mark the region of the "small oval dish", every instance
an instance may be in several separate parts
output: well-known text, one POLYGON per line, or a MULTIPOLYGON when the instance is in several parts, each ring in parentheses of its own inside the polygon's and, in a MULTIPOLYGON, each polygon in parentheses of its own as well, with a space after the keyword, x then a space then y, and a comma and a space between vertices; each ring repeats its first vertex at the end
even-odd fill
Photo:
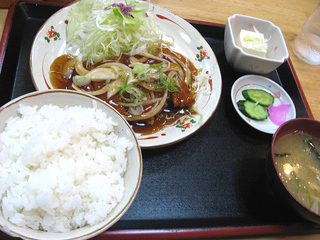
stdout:
POLYGON ((236 80, 232 87, 231 92, 231 99, 234 107, 237 112, 242 119, 251 126, 256 129, 260 131, 265 133, 274 134, 275 132, 281 124, 289 120, 296 118, 296 110, 294 104, 292 100, 286 91, 279 85, 270 79, 262 76, 256 75, 245 75, 236 80), (274 103, 267 107, 269 114, 268 118, 264 120, 255 120, 248 117, 243 114, 239 109, 237 102, 245 99, 242 93, 245 90, 250 90, 248 89, 259 90, 263 90, 271 94, 274 98, 274 103))

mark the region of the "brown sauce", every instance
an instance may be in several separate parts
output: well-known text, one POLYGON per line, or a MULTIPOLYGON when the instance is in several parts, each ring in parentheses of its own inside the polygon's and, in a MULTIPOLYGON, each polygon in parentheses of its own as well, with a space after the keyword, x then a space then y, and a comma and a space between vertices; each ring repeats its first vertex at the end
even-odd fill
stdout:
POLYGON ((175 108, 171 106, 172 107, 168 106, 170 107, 165 108, 160 114, 156 116, 154 120, 154 124, 150 125, 146 123, 142 122, 130 122, 130 124, 133 128, 134 132, 143 134, 151 134, 156 132, 164 128, 165 126, 170 125, 176 124, 178 123, 180 118, 184 116, 188 116, 195 113, 187 109, 175 108))
MULTIPOLYGON (((174 107, 172 103, 169 102, 161 113, 155 116, 152 120, 152 124, 149 125, 150 121, 144 121, 130 122, 134 132, 142 134, 142 135, 149 134, 156 132, 162 129, 167 125, 171 125, 178 121, 182 116, 190 115, 193 113, 186 107, 174 107)), ((72 57, 66 55, 62 55, 55 59, 50 68, 50 80, 53 88, 58 89, 68 89, 75 90, 72 86, 72 79, 74 75, 76 75, 75 69, 71 67, 70 61, 72 61, 72 57)), ((122 100, 118 94, 108 99, 106 94, 96 96, 105 101, 115 108, 119 113, 123 115, 125 111, 124 107, 116 103, 122 100)), ((175 56, 179 58, 183 62, 184 62, 191 72, 193 76, 198 75, 199 71, 192 63, 181 54, 175 53, 175 56)), ((104 82, 95 82, 86 86, 82 90, 91 91, 98 90, 104 86, 104 82)), ((123 55, 118 62, 128 65, 129 60, 127 55, 123 55)), ((148 64, 156 64, 156 61, 150 59, 148 64)), ((170 50, 164 47, 163 51, 169 54, 170 50)))
MULTIPOLYGON (((73 60, 71 59, 73 58, 68 55, 62 55, 55 59, 55 60, 50 67, 50 80, 53 87, 53 88, 58 89, 73 89, 72 86, 72 75, 66 76, 63 73, 64 66, 70 61, 73 60)), ((74 72, 73 76, 75 74, 74 72)))

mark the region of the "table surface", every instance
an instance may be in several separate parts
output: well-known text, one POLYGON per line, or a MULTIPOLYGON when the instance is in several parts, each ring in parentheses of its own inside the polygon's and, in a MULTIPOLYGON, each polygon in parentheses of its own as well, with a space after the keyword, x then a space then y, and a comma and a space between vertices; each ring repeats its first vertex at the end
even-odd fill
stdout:
MULTIPOLYGON (((174 13, 185 19, 199 21, 209 22, 221 24, 225 24, 228 17, 236 13, 247 15, 268 20, 272 22, 281 29, 285 39, 288 48, 290 59, 307 100, 314 118, 320 121, 320 97, 318 96, 320 88, 320 81, 319 76, 320 70, 320 66, 309 65, 298 58, 294 53, 292 47, 293 40, 299 32, 303 24, 319 3, 319 0, 255 0, 230 0, 226 1, 216 0, 203 0, 199 1, 191 0, 151 0, 151 2, 162 6, 170 10, 174 13)), ((307 240, 320 239, 320 235, 313 235, 311 236, 289 236, 271 237, 273 239, 294 240, 303 238, 307 240)), ((0 8, 0 38, 1 38, 8 10, 7 8, 0 8)), ((259 237, 259 239, 271 239, 271 238, 259 237)))

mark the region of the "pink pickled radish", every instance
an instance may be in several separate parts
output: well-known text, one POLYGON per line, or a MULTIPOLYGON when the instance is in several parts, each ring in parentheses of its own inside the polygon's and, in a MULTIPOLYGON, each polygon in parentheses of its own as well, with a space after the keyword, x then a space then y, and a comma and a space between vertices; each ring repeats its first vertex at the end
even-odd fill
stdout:
POLYGON ((289 113, 291 105, 290 104, 286 104, 283 102, 282 102, 277 106, 273 105, 273 104, 268 107, 269 113, 270 114, 269 117, 271 121, 275 124, 279 126, 285 122, 286 120, 286 115, 289 113))

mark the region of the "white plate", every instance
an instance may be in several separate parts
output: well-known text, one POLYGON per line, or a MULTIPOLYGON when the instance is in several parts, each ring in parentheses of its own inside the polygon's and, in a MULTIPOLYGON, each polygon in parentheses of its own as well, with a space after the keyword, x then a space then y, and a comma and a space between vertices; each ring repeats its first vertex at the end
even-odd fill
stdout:
POLYGON ((279 125, 274 124, 269 118, 265 120, 259 121, 254 120, 247 117, 243 114, 241 112, 238 108, 237 103, 240 100, 244 100, 244 97, 242 95, 242 91, 248 89, 261 89, 266 91, 272 94, 275 98, 274 105, 277 106, 281 103, 287 104, 291 105, 289 113, 286 116, 286 121, 296 118, 296 112, 294 104, 292 100, 286 91, 279 85, 270 79, 262 76, 256 75, 246 75, 239 78, 233 85, 231 91, 231 97, 233 105, 235 109, 242 119, 251 126, 256 129, 265 133, 274 134, 277 129, 278 129, 279 125))
MULTIPOLYGON (((198 69, 203 69, 203 74, 208 75, 209 82, 211 87, 210 92, 197 98, 195 106, 201 112, 202 116, 198 115, 193 117, 186 122, 166 127, 162 130, 154 134, 148 135, 137 136, 139 143, 142 148, 151 148, 169 145, 180 141, 190 136, 206 123, 213 114, 217 107, 221 96, 221 75, 215 54, 202 36, 191 24, 164 8, 154 4, 154 12, 156 21, 164 31, 167 36, 173 37, 174 41, 172 49, 190 59, 198 69)), ((60 10, 51 16, 45 23, 38 32, 33 43, 30 57, 31 73, 36 90, 41 90, 54 89, 50 83, 49 72, 50 66, 55 59, 66 52, 65 32, 66 28, 68 11, 74 5, 71 5, 60 10)))

